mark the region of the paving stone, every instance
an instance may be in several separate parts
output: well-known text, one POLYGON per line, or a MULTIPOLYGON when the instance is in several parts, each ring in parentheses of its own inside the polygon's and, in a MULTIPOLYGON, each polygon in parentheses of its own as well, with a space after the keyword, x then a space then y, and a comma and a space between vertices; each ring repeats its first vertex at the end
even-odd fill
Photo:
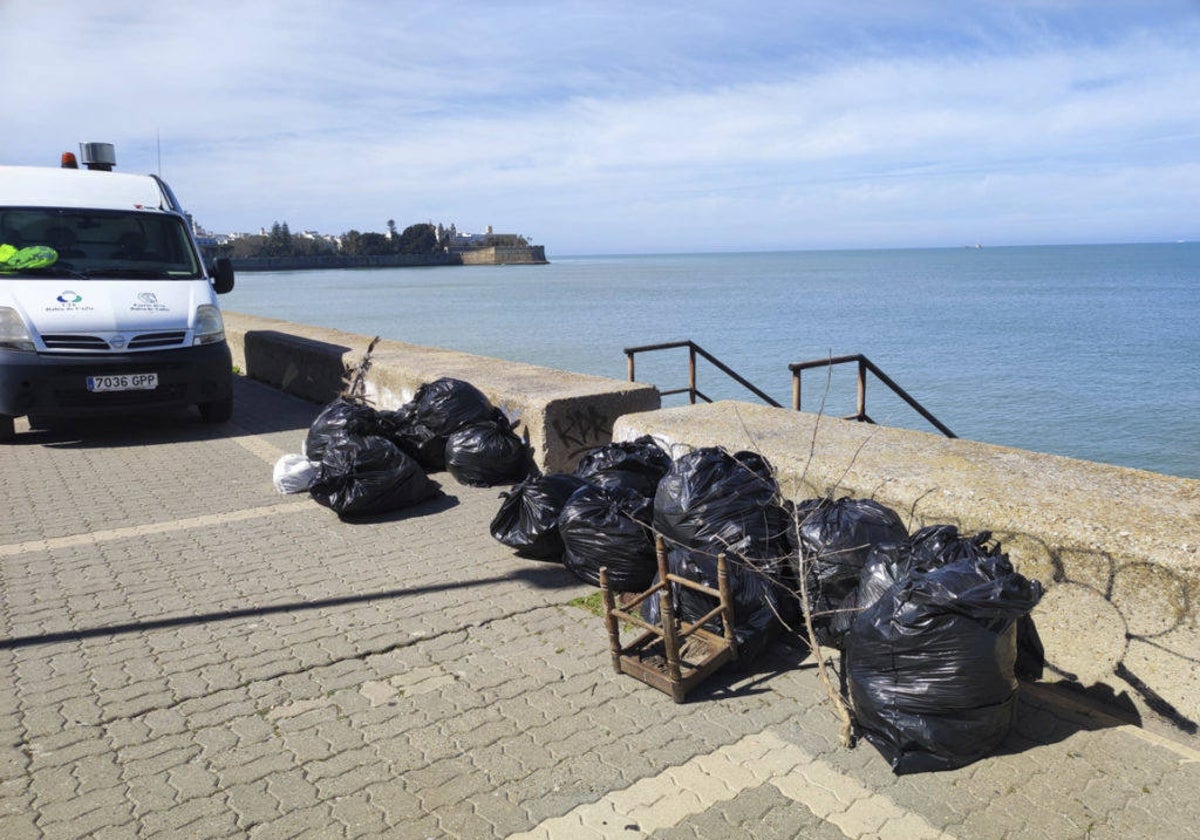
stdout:
POLYGON ((343 827, 343 832, 346 837, 378 837, 386 831, 387 825, 384 813, 370 801, 369 796, 363 791, 351 796, 339 796, 330 803, 331 812, 334 820, 343 827))
POLYGON ((0 490, 0 510, 12 510, 14 540, 64 539, 0 556, 0 625, 6 638, 107 627, 104 636, 0 649, 0 680, 16 689, 0 698, 0 800, 0 836, 370 837, 643 836, 678 838, 926 838, 945 830, 963 840, 979 837, 1188 837, 1200 822, 1200 766, 1164 744, 1055 705, 1052 695, 1022 696, 1016 726, 998 755, 957 771, 896 778, 873 747, 844 750, 837 745, 837 726, 804 652, 778 644, 753 664, 720 674, 683 704, 611 669, 602 621, 566 602, 590 591, 557 565, 521 560, 489 537, 486 527, 498 506, 495 490, 460 487, 442 475, 453 503, 351 526, 303 498, 280 500, 268 478, 280 445, 294 448, 319 408, 240 380, 235 435, 195 426, 159 428, 152 446, 132 432, 147 483, 128 482, 127 447, 18 447, 0 490), (26 474, 61 474, 53 489, 23 479, 26 474), (628 813, 647 814, 644 826, 622 821, 628 813), (72 522, 47 512, 79 511, 72 522))

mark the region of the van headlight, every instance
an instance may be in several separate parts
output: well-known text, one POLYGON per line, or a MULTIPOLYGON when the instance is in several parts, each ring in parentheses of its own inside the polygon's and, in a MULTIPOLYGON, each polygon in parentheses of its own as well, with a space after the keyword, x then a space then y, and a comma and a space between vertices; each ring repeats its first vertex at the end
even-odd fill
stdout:
POLYGON ((31 352, 35 350, 31 335, 19 313, 13 307, 0 307, 0 348, 12 349, 31 352))
POLYGON ((194 329, 193 346, 223 342, 225 338, 222 315, 216 306, 206 304, 197 307, 194 329))

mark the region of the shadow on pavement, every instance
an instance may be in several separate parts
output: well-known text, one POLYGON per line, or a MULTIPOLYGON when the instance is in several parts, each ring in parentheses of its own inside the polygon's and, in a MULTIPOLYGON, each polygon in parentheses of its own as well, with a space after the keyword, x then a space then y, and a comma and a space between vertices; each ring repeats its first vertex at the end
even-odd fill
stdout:
POLYGON ((294 431, 301 442, 322 406, 242 377, 234 377, 234 414, 231 423, 210 425, 202 421, 196 408, 156 409, 131 410, 128 414, 83 418, 37 418, 35 426, 14 436, 7 446, 41 446, 65 449, 80 449, 159 445, 222 439, 250 434, 255 435, 294 431))
POLYGON ((719 671, 695 689, 687 698, 689 702, 744 697, 767 693, 773 690, 769 685, 771 681, 792 671, 816 669, 816 663, 811 659, 809 647, 785 636, 774 640, 760 655, 749 660, 737 660, 719 671))
POLYGON ((9 442, 8 446, 39 446, 60 449, 91 449, 148 446, 223 439, 230 436, 229 427, 204 424, 196 413, 181 410, 174 412, 139 413, 135 415, 80 419, 45 419, 45 426, 19 433, 9 442))
POLYGON ((416 517, 432 515, 452 509, 460 504, 458 497, 445 493, 441 488, 441 484, 430 476, 430 481, 439 487, 440 495, 419 503, 393 511, 361 516, 355 516, 339 517, 340 523, 348 526, 377 524, 399 521, 416 517))
POLYGON ((563 567, 520 568, 512 573, 467 581, 417 587, 392 589, 314 600, 306 600, 263 606, 138 621, 65 631, 0 639, 0 650, 24 648, 100 637, 113 636, 277 614, 332 608, 381 600, 419 597, 433 593, 464 589, 515 580, 542 589, 574 588, 579 583, 563 567))
MULTIPOLYGON (((1059 684, 1022 682, 1018 691, 1014 722, 1006 738, 990 756, 1015 755, 1037 747, 1063 742, 1080 732, 1094 731, 1128 724, 1139 725, 1141 721, 1134 709, 1083 697, 1059 684)), ((695 703, 766 694, 778 690, 769 684, 784 674, 796 671, 816 671, 816 662, 811 658, 808 646, 795 639, 780 637, 761 654, 748 662, 738 661, 717 672, 688 695, 686 702, 695 703)), ((857 749, 873 749, 860 732, 857 738, 857 749)), ((831 709, 830 732, 835 732, 836 724, 831 709)))

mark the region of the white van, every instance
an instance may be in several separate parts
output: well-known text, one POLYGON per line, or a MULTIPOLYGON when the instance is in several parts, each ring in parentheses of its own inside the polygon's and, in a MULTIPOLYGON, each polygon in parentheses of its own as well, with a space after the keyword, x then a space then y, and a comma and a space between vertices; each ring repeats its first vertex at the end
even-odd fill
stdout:
POLYGON ((13 438, 15 417, 28 415, 35 426, 43 418, 121 415, 147 409, 169 409, 197 405, 205 422, 225 422, 232 414, 232 363, 216 295, 233 289, 233 273, 229 260, 217 260, 211 269, 205 265, 179 202, 158 176, 114 173, 111 144, 80 144, 86 168, 78 168, 71 153, 63 154, 63 168, 0 166, 0 441, 13 438))

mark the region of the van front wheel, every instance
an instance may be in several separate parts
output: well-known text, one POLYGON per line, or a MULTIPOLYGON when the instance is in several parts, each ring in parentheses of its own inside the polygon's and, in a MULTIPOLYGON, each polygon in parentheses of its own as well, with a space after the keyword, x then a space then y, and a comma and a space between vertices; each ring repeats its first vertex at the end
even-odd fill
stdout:
POLYGON ((224 423, 231 419, 233 411, 233 400, 231 396, 226 398, 205 403, 200 403, 198 407, 203 422, 211 424, 224 423))
POLYGON ((14 417, 0 414, 0 442, 8 442, 14 439, 15 433, 14 417))

